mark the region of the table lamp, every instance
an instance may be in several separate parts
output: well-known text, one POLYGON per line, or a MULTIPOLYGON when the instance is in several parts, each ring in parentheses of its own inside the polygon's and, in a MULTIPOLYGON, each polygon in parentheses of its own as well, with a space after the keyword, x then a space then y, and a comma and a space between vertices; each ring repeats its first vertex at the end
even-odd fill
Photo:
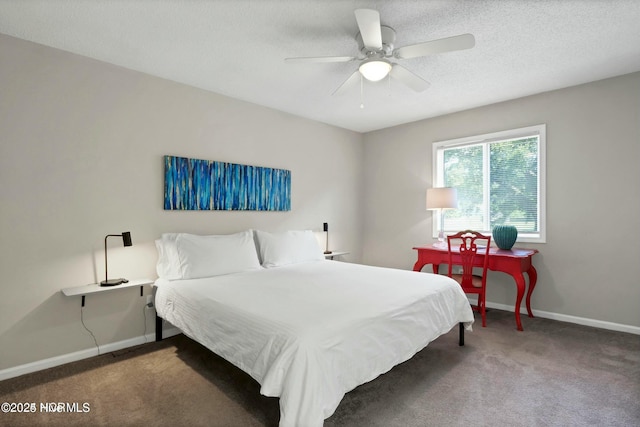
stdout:
POLYGON ((114 286, 119 285, 123 283, 127 283, 129 281, 123 278, 113 279, 108 279, 107 256, 107 237, 122 237, 123 241, 123 245, 126 247, 132 246, 132 244, 130 232, 124 232, 121 234, 110 234, 105 237, 104 243, 105 263, 105 281, 100 282, 100 286, 114 286))
POLYGON ((427 189, 426 198, 426 210, 435 210, 439 211, 440 217, 440 227, 438 235, 438 243, 434 244, 434 246, 445 246, 444 237, 444 210, 449 209, 454 209, 458 207, 457 198, 457 189, 450 187, 443 187, 439 188, 433 188, 427 189))

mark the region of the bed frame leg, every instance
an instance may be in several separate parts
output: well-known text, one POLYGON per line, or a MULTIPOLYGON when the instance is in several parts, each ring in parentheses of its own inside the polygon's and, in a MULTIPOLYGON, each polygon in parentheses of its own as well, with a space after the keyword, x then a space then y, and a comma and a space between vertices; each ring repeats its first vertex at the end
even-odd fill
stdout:
POLYGON ((464 326, 462 322, 460 322, 459 325, 459 346, 464 346, 464 326))
POLYGON ((163 323, 163 319, 156 314, 155 325, 155 327, 156 341, 160 341, 163 339, 162 335, 163 331, 162 329, 163 323))

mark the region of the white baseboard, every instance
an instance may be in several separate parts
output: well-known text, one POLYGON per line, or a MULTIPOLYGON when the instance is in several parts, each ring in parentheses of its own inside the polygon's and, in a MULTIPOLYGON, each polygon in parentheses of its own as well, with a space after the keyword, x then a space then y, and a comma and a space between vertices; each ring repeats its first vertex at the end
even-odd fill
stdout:
MULTIPOLYGON (((640 327, 586 318, 550 312, 532 309, 534 317, 545 318, 560 321, 588 326, 604 329, 640 335, 640 327)), ((507 311, 514 312, 514 307, 512 306, 502 304, 487 302, 486 307, 507 311)), ((525 307, 521 307, 520 314, 523 315, 528 316, 528 314, 525 307)))
MULTIPOLYGON (((38 371, 84 359, 151 342, 155 342, 155 333, 151 333, 145 335, 113 343, 105 344, 101 346, 62 355, 9 368, 0 370, 0 381, 38 371)), ((168 329, 163 330, 163 338, 167 338, 182 333, 178 328, 173 327, 168 329)))

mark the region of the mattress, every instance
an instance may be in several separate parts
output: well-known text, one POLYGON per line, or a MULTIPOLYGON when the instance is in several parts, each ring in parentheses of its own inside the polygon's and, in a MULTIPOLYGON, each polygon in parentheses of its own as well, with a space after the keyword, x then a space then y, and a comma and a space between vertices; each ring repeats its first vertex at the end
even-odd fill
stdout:
POLYGON ((332 415, 346 392, 388 371, 394 366, 410 358, 437 337, 449 331, 461 321, 469 331, 474 319, 468 300, 457 283, 446 276, 394 269, 360 265, 326 260, 250 271, 208 278, 185 280, 158 280, 155 303, 158 315, 180 329, 187 335, 249 374, 261 385, 261 394, 280 398, 280 426, 321 426, 324 420, 332 415))

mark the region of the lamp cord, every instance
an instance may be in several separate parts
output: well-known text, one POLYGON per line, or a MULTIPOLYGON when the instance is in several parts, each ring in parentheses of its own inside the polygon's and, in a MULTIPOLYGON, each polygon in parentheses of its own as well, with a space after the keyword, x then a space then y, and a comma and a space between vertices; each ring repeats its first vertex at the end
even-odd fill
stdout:
POLYGON ((93 339, 98 352, 98 355, 100 355, 100 349, 95 336, 93 333, 86 325, 83 318, 84 307, 81 307, 81 322, 83 326, 89 333, 92 337, 93 339))
MULTIPOLYGON (((93 340, 99 355, 101 355, 100 348, 97 342, 97 340, 94 334, 86 325, 84 321, 83 315, 84 311, 84 306, 81 306, 81 310, 80 317, 81 323, 84 328, 91 336, 93 340)), ((146 331, 147 329, 147 318, 146 313, 147 305, 145 304, 142 309, 143 309, 144 326, 143 333, 143 338, 145 343, 147 343, 146 331)))
POLYGON ((147 325, 147 318, 146 314, 147 304, 145 304, 142 309, 143 309, 144 325, 143 334, 144 342, 146 345, 147 341, 146 335, 147 325))

